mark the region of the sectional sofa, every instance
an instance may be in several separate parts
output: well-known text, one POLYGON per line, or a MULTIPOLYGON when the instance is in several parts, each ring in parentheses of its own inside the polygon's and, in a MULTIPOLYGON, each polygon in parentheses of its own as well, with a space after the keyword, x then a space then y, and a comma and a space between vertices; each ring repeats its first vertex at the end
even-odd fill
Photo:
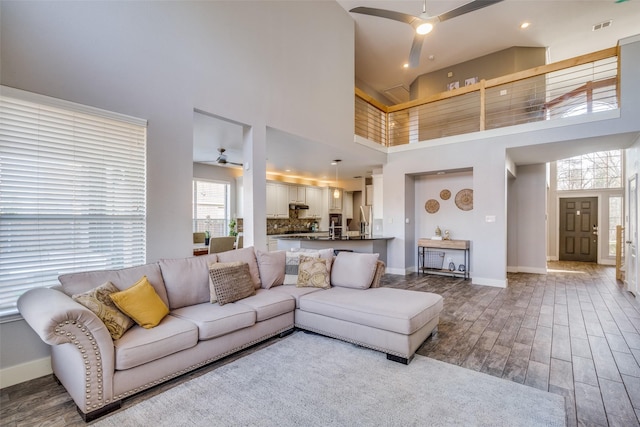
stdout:
POLYGON ((296 327, 348 341, 384 352, 392 360, 408 363, 421 343, 436 331, 443 297, 429 293, 378 287, 385 265, 373 254, 340 253, 335 258, 331 250, 305 253, 261 252, 249 247, 224 253, 180 259, 170 259, 126 269, 84 272, 60 276, 60 285, 54 288, 41 288, 28 291, 19 298, 18 308, 25 320, 51 348, 51 362, 54 375, 70 394, 84 419, 89 421, 118 408, 124 398, 183 374, 276 335, 288 333, 296 327))

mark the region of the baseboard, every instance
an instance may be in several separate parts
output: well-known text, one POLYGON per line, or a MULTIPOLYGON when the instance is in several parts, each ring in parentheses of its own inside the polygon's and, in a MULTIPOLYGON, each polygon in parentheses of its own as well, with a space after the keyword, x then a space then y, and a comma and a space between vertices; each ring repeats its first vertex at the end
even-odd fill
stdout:
POLYGON ((557 261, 559 260, 558 256, 547 256, 547 261, 557 261))
POLYGON ((472 281, 473 284, 477 285, 490 286, 502 288, 506 288, 508 283, 508 279, 501 280, 484 278, 480 278, 475 276, 473 276, 472 281))
POLYGON ((52 373, 51 362, 50 356, 44 358, 35 360, 22 364, 13 366, 0 370, 0 388, 4 388, 47 375, 52 373))
POLYGON ((546 267, 542 268, 533 267, 517 266, 509 266, 511 267, 507 267, 507 272, 510 273, 522 273, 543 274, 547 275, 547 271, 546 267))
POLYGON ((394 268, 386 267, 385 272, 387 274, 401 275, 403 276, 407 275, 408 272, 412 272, 415 271, 415 267, 413 270, 405 269, 394 268))

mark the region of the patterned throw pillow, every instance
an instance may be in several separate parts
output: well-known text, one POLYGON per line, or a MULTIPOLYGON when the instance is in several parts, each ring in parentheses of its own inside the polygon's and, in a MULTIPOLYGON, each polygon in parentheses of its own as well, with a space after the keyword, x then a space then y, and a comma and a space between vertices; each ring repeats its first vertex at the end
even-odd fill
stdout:
POLYGON ((216 263, 210 265, 209 269, 212 300, 217 300, 218 304, 222 305, 236 301, 256 294, 256 292, 248 264, 243 262, 232 262, 230 263, 216 263))
POLYGON ((302 255, 300 258, 298 277, 296 285, 298 287, 303 287, 330 288, 330 277, 331 261, 330 259, 309 257, 302 255))
POLYGON ((290 252, 286 252, 285 265, 285 272, 284 285, 297 285, 299 268, 300 257, 305 256, 315 258, 319 258, 319 252, 310 252, 306 253, 298 252, 290 252))
POLYGON ((113 340, 117 340, 131 327, 135 324, 133 320, 119 310, 110 298, 110 295, 120 291, 117 287, 110 282, 107 282, 98 287, 81 294, 72 295, 72 299, 86 307, 99 317, 107 328, 113 340))

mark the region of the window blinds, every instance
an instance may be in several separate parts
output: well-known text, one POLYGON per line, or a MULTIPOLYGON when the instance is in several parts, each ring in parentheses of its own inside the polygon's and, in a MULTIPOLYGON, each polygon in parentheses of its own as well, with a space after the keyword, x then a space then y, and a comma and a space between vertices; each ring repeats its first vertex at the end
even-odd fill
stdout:
POLYGON ((17 313, 16 299, 28 289, 56 285, 60 274, 87 270, 124 268, 145 263, 146 257, 146 122, 50 98, 2 87, 0 104, 0 320, 17 313))

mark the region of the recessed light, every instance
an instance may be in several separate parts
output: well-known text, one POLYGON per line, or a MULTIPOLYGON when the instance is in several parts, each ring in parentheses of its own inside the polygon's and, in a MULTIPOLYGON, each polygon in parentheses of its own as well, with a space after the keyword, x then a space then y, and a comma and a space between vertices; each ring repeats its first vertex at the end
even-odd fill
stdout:
POLYGON ((403 68, 409 68, 409 64, 408 63, 404 63, 403 66, 403 68))
POLYGON ((291 169, 285 169, 285 172, 291 172, 291 169))
POLYGON ((520 27, 521 29, 525 29, 529 27, 532 24, 529 22, 524 21, 526 22, 521 23, 520 27))

